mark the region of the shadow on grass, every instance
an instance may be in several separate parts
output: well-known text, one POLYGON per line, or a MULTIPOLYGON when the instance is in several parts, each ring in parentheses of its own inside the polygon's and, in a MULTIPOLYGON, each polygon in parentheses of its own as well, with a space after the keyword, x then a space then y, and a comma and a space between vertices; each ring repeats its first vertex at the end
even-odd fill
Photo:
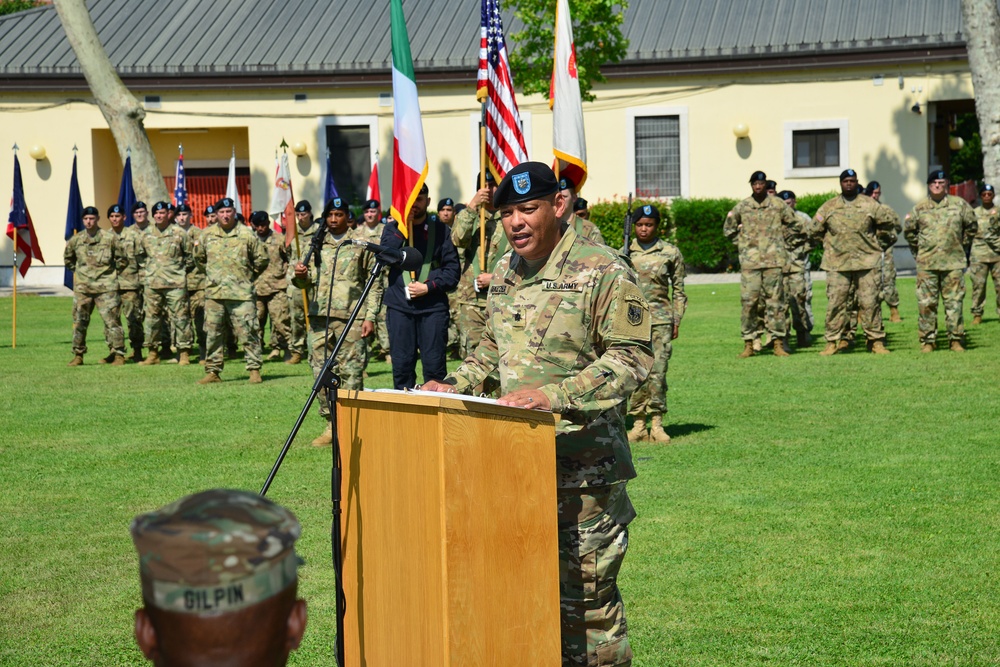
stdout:
POLYGON ((716 429, 715 425, 696 423, 681 423, 677 424, 668 424, 665 429, 671 437, 681 437, 709 430, 716 429))

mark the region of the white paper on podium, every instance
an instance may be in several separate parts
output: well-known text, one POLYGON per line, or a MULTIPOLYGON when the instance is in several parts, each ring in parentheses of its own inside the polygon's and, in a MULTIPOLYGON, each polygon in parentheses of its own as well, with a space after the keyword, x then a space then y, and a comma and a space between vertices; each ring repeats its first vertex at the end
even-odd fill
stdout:
POLYGON ((417 390, 404 390, 384 389, 377 389, 371 390, 377 393, 389 393, 394 394, 423 396, 439 398, 446 397, 468 401, 492 405, 496 405, 498 400, 485 397, 481 397, 455 393, 447 393, 417 390))

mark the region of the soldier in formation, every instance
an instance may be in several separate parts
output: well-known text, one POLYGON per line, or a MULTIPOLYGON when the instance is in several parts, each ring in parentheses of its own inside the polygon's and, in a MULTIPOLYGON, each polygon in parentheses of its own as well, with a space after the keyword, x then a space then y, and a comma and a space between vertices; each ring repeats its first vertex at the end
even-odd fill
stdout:
MULTIPOLYGON (((380 202, 376 199, 366 201, 362 214, 362 224, 357 227, 359 239, 375 244, 379 244, 384 230, 384 223, 381 218, 380 202)), ((379 350, 378 356, 391 363, 389 339, 385 321, 385 309, 380 308, 375 325, 375 334, 368 338, 370 350, 377 345, 379 350)), ((384 292, 386 284, 386 275, 384 271, 379 279, 380 294, 384 292)))
POLYGON ((573 226, 577 234, 584 236, 597 243, 603 245, 605 242, 600 229, 586 218, 575 215, 575 206, 577 199, 575 185, 572 179, 564 177, 559 179, 560 196, 566 199, 567 204, 561 220, 573 226))
MULTIPOLYGON (((788 249, 788 261, 783 270, 784 289, 788 303, 792 327, 796 334, 797 348, 809 347, 812 343, 813 319, 811 305, 812 287, 811 283, 809 254, 812 248, 807 236, 803 236, 798 245, 788 249)), ((807 214, 796 209, 797 199, 794 191, 784 190, 777 194, 794 212, 801 222, 802 228, 808 230, 812 224, 812 218, 807 214)))
POLYGON ((136 362, 143 361, 144 332, 143 313, 143 286, 138 264, 137 251, 141 233, 135 226, 125 226, 125 211, 120 205, 116 204, 108 208, 108 217, 112 232, 117 235, 125 261, 125 266, 118 271, 119 296, 121 303, 121 315, 132 352, 132 359, 136 362))
POLYGON ((1000 210, 994 205, 995 191, 993 185, 985 184, 980 188, 981 205, 973 209, 977 219, 977 231, 971 247, 969 272, 972 288, 972 298, 971 311, 973 315, 972 325, 981 325, 985 305, 988 279, 992 275, 996 299, 996 312, 1000 316, 1000 251, 994 249, 998 245, 993 241, 1000 231, 1000 210))
MULTIPOLYGON (((890 307, 890 322, 897 323, 903 321, 898 309, 900 301, 899 294, 896 286, 897 274, 892 245, 883 251, 880 268, 881 280, 881 301, 890 307)), ((894 221, 894 227, 897 237, 902 231, 902 225, 898 215, 892 208, 881 202, 881 184, 877 181, 872 181, 865 188, 864 193, 877 202, 894 221)))
POLYGON ((258 325, 262 341, 266 323, 270 318, 271 326, 269 360, 276 360, 283 357, 288 348, 291 337, 288 291, 288 251, 283 239, 272 231, 270 218, 265 211, 255 211, 249 219, 259 239, 265 248, 268 256, 267 269, 255 280, 254 287, 258 325))
POLYGON ((291 341, 289 345, 290 357, 286 363, 294 365, 299 363, 306 357, 308 329, 307 317, 307 303, 312 297, 310 291, 294 285, 294 269, 304 256, 310 246, 313 236, 320 230, 320 224, 314 220, 311 204, 308 200, 300 200, 295 207, 296 228, 293 234, 293 240, 289 247, 289 284, 288 291, 290 306, 291 341))

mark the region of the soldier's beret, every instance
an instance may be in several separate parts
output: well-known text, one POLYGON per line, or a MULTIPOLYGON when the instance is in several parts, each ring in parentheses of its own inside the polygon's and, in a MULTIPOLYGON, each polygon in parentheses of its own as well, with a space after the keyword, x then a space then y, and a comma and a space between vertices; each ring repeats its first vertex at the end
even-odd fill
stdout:
POLYGON ((753 183, 757 181, 766 181, 768 180, 765 173, 762 171, 754 171, 749 180, 750 183, 753 183))
POLYGON ((995 192, 994 188, 995 187, 989 184, 984 184, 980 187, 979 192, 980 194, 984 192, 995 192))
POLYGON ((95 216, 99 216, 99 211, 96 207, 92 206, 88 206, 82 209, 82 216, 86 216, 90 215, 95 216))
POLYGON ((142 201, 136 201, 132 208, 132 212, 134 213, 135 211, 143 209, 147 209, 147 205, 142 201))
POLYGON ((572 179, 565 177, 561 177, 559 180, 559 190, 561 191, 574 188, 575 184, 572 179))
POLYGON ((335 210, 339 210, 348 213, 349 209, 347 201, 339 197, 335 197, 327 202, 324 208, 323 213, 324 216, 335 210))
POLYGON ((246 220, 243 214, 239 213, 236 213, 235 218, 236 222, 243 224, 245 224, 246 220))
POLYGON ((643 218, 649 218, 657 221, 661 221, 661 213, 655 205, 643 205, 636 210, 633 214, 634 223, 643 218))
MULTIPOLYGON (((496 182, 495 178, 493 174, 490 170, 487 170, 485 179, 487 183, 491 183, 495 184, 496 182)), ((477 174, 475 187, 479 190, 482 176, 481 172, 477 174)))
POLYGON ((191 207, 187 203, 176 206, 175 212, 178 213, 184 212, 191 213, 192 211, 191 207))
POLYGON ((857 178, 857 172, 854 170, 849 168, 841 172, 839 179, 841 182, 848 178, 857 178))
POLYGON ((170 211, 176 211, 176 208, 173 203, 169 202, 167 202, 167 210, 170 211))
POLYGON ((766 180, 766 185, 767 189, 776 189, 777 184, 776 181, 770 180, 766 180))
POLYGON ((776 195, 786 201, 796 199, 796 196, 794 192, 789 190, 783 190, 776 195))
POLYGON ((217 211, 214 205, 208 205, 204 211, 204 215, 208 215, 213 214, 217 211))
POLYGON ((440 209, 444 207, 454 207, 454 202, 452 198, 442 198, 438 203, 437 209, 440 209))
POLYGON ((877 181, 871 181, 864 189, 865 194, 870 196, 876 190, 880 190, 882 185, 877 181))
POLYGON ((169 210, 167 202, 163 201, 159 201, 154 204, 152 210, 155 212, 163 210, 169 210))
POLYGON ((529 161, 521 163, 509 171, 497 187, 493 200, 494 209, 504 205, 515 204, 542 198, 557 192, 559 185, 552 170, 548 165, 538 162, 529 161))
POLYGON ((424 182, 421 187, 419 194, 424 195, 428 195, 429 193, 429 188, 426 182, 424 182))
POLYGON ((295 208, 295 212, 312 212, 311 203, 307 200, 300 200, 297 204, 295 208))
POLYGON ((296 581, 298 560, 294 546, 301 532, 300 524, 290 511, 257 494, 246 491, 215 489, 184 497, 160 509, 134 518, 129 529, 139 558, 142 593, 146 604, 167 611, 205 616, 230 613, 264 601, 283 591, 296 581))
POLYGON ((575 200, 573 206, 573 211, 575 212, 584 211, 588 209, 589 204, 587 200, 581 197, 575 200))
POLYGON ((934 170, 929 173, 927 181, 928 185, 929 184, 936 180, 947 180, 947 176, 945 170, 934 170))
POLYGON ((223 208, 235 208, 235 204, 232 198, 224 197, 217 201, 215 205, 216 211, 223 208))
POLYGON ((117 204, 114 204, 109 207, 107 211, 107 215, 109 216, 112 214, 124 214, 123 207, 117 204))
POLYGON ((267 213, 263 211, 254 211, 250 217, 250 223, 255 226, 268 225, 270 224, 270 219, 267 213))
POLYGON ((380 209, 380 202, 376 199, 371 199, 366 202, 365 207, 367 209, 380 209))

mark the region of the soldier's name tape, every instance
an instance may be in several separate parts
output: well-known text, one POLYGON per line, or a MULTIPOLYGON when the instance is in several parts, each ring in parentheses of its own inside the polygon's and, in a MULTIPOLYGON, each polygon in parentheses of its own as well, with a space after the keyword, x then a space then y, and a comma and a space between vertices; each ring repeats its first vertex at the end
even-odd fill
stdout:
POLYGON ((288 555, 270 566, 223 583, 204 586, 196 586, 183 583, 160 581, 144 581, 144 594, 146 601, 156 607, 167 611, 201 615, 214 615, 236 611, 261 602, 281 592, 296 580, 298 558, 293 549, 288 555))

